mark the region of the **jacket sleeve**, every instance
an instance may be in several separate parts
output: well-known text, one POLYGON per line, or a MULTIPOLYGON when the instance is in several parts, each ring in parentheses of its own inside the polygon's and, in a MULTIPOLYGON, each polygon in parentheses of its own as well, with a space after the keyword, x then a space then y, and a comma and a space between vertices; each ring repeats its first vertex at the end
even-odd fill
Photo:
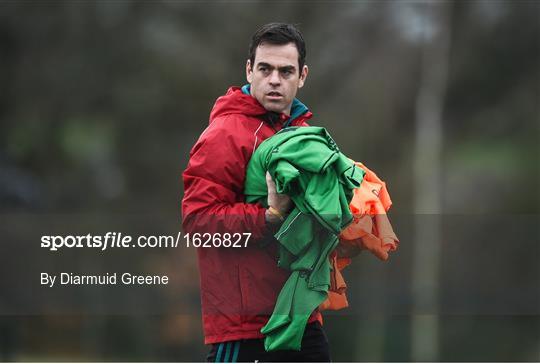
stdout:
POLYGON ((183 228, 184 232, 217 233, 252 233, 252 239, 262 238, 267 232, 265 217, 265 209, 262 205, 245 203, 243 193, 246 169, 252 153, 253 143, 250 133, 243 128, 238 128, 235 121, 227 117, 215 119, 202 134, 191 151, 188 165, 183 173, 184 195, 182 202, 182 208, 183 228))

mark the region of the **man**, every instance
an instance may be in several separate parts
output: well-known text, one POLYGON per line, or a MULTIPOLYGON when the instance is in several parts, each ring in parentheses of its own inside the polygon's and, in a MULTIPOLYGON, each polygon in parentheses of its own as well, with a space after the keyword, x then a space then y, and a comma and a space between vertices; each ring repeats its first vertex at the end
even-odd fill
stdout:
POLYGON ((278 247, 271 235, 293 206, 288 196, 277 194, 274 182, 267 174, 268 209, 259 204, 245 204, 243 192, 246 168, 253 153, 262 141, 286 126, 306 126, 312 115, 308 108, 294 97, 304 84, 308 74, 308 67, 305 63, 306 51, 303 37, 294 25, 279 23, 272 23, 263 26, 253 35, 246 64, 246 77, 249 84, 241 88, 232 86, 224 96, 217 99, 210 116, 210 123, 191 150, 189 163, 183 174, 184 190, 182 209, 184 231, 206 233, 222 238, 225 233, 252 233, 247 245, 240 248, 198 248, 203 324, 205 343, 213 345, 207 360, 219 362, 252 361, 330 361, 327 339, 321 327, 322 318, 317 310, 311 315, 303 337, 301 351, 285 351, 265 352, 261 331, 271 315, 278 295, 290 273, 277 266, 278 247))

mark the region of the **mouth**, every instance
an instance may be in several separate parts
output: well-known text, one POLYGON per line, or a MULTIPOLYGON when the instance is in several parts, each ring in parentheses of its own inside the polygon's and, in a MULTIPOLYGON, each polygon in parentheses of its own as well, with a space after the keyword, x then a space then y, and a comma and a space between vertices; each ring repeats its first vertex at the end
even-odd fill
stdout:
POLYGON ((267 97, 271 99, 280 99, 284 96, 282 94, 276 91, 271 91, 266 94, 267 97))

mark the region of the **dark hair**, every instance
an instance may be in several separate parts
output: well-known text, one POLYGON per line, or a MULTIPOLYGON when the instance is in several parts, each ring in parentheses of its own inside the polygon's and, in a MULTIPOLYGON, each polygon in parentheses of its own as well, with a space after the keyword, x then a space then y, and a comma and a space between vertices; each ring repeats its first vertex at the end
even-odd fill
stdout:
POLYGON ((251 42, 249 46, 249 52, 248 57, 253 68, 255 58, 256 48, 260 45, 265 43, 277 45, 284 45, 290 43, 294 43, 298 51, 299 55, 298 64, 299 62, 299 72, 300 74, 305 63, 306 51, 305 42, 300 32, 296 26, 292 24, 282 23, 270 23, 265 25, 264 25, 253 34, 251 42))

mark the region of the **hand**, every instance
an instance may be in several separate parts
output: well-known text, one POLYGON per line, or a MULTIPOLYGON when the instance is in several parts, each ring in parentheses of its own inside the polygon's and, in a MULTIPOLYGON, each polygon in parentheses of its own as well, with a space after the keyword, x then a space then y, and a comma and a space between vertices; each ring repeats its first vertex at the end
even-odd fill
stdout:
MULTIPOLYGON (((292 206, 292 202, 289 196, 282 194, 277 193, 276 186, 269 173, 267 171, 266 175, 266 179, 268 191, 268 206, 272 207, 278 211, 283 215, 288 214, 292 206)), ((269 214, 267 211, 267 217, 269 214)), ((275 217, 279 220, 277 216, 275 217)))

